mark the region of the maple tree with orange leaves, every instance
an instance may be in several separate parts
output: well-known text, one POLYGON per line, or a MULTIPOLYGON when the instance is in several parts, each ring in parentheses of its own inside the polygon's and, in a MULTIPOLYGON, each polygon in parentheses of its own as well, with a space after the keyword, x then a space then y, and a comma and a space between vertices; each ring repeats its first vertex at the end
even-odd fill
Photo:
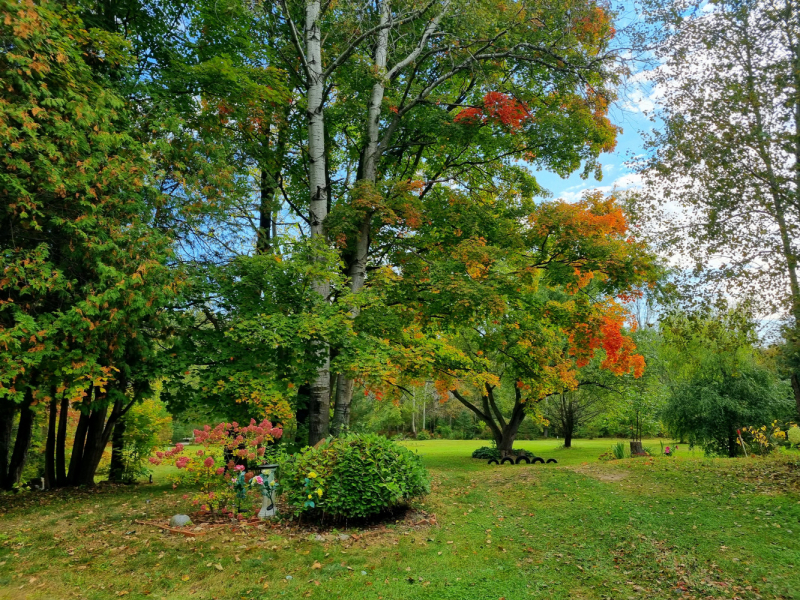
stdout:
POLYGON ((653 283, 658 275, 655 260, 646 247, 632 236, 622 209, 614 198, 593 194, 574 204, 558 201, 520 205, 508 198, 484 197, 477 212, 466 198, 452 193, 426 205, 426 212, 434 222, 438 211, 447 211, 449 220, 421 230, 413 251, 403 251, 402 269, 385 274, 377 287, 384 293, 381 311, 397 302, 404 308, 390 313, 400 327, 392 329, 367 311, 361 317, 375 319, 375 333, 385 341, 382 350, 386 371, 374 371, 363 378, 368 390, 395 398, 408 386, 431 380, 441 401, 456 399, 487 424, 502 453, 511 451, 518 427, 526 415, 539 415, 537 404, 545 398, 584 386, 601 384, 596 375, 598 369, 617 377, 640 378, 646 366, 632 337, 635 326, 621 298, 637 298, 639 288, 653 283), (500 397, 513 399, 510 414, 500 410, 500 397))

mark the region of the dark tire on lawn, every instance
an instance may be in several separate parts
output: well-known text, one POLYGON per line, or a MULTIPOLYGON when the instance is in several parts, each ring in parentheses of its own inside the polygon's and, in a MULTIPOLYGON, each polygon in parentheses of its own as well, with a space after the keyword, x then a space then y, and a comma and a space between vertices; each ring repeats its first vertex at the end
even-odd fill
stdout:
POLYGON ((530 461, 534 464, 544 464, 544 459, 540 457, 535 457, 530 461))
POLYGON ((494 464, 497 465, 499 464, 498 460, 493 458, 491 459, 489 459, 487 464, 490 465, 494 464))
POLYGON ((557 460, 553 458, 551 458, 546 461, 548 465, 549 464, 557 464, 557 460))
POLYGON ((501 464, 505 464, 507 463, 514 464, 514 459, 513 459, 509 457, 505 457, 501 460, 501 464))
POLYGON ((516 460, 516 464, 519 464, 523 462, 526 464, 530 464, 530 460, 527 456, 521 455, 516 460))

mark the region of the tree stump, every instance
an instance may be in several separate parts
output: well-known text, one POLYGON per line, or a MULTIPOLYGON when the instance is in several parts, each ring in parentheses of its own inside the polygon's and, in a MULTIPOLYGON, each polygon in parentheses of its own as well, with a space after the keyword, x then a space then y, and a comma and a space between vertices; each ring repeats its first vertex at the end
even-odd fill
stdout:
POLYGON ((641 440, 637 441, 631 441, 630 446, 631 456, 641 456, 645 455, 642 444, 641 440))

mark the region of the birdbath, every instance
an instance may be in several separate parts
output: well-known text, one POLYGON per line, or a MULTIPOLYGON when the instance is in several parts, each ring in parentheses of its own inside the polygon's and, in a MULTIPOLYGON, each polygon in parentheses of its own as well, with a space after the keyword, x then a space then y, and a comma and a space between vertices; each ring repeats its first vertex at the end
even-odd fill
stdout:
POLYGON ((277 509, 275 503, 277 484, 275 476, 278 466, 277 464, 264 464, 254 468, 260 472, 264 480, 262 491, 262 506, 258 514, 259 519, 263 520, 272 517, 277 513, 277 509))

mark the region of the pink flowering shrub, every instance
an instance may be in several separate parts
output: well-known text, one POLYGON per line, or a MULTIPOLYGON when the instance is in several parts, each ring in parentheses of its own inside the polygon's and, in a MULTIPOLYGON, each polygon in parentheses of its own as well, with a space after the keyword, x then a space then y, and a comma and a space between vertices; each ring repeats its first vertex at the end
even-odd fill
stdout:
MULTIPOLYGON (((207 424, 202 430, 194 430, 195 442, 204 446, 190 454, 184 454, 186 447, 179 443, 172 449, 156 452, 149 460, 153 465, 173 464, 179 471, 173 480, 173 487, 180 485, 194 485, 200 490, 192 499, 193 504, 204 510, 226 513, 233 511, 233 507, 241 505, 241 489, 238 498, 232 482, 246 469, 242 462, 258 463, 263 456, 267 446, 281 438, 283 431, 281 427, 275 426, 268 420, 258 423, 252 418, 249 424, 243 426, 236 423, 221 423, 212 428, 207 424)), ((249 472, 243 475, 248 483, 253 475, 249 472)))

